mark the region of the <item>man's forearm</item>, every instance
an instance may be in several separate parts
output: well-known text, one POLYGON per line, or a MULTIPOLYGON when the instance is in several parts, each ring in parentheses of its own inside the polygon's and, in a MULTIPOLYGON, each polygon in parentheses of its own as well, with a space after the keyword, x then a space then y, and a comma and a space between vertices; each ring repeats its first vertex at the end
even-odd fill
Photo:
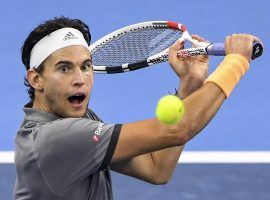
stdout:
MULTIPOLYGON (((183 131, 187 134, 188 138, 189 136, 188 140, 190 140, 202 130, 214 116, 217 112, 225 99, 225 95, 223 92, 216 84, 212 83, 207 83, 197 91, 183 100, 184 104, 186 108, 185 111, 186 111, 181 123, 178 125, 184 124, 189 126, 190 127, 186 127, 187 131, 183 131)), ((178 128, 181 129, 181 127, 178 128)))
MULTIPOLYGON (((184 147, 184 145, 181 146, 173 147, 165 149, 151 153, 151 159, 153 160, 153 164, 157 169, 159 178, 159 182, 164 183, 168 182, 174 171, 184 147)), ((203 84, 203 80, 198 80, 194 78, 194 81, 192 77, 188 77, 181 80, 181 84, 179 87, 178 95, 185 98, 200 88, 203 84)))
POLYGON ((185 77, 181 79, 181 83, 178 89, 178 95, 183 98, 185 98, 190 95, 201 87, 203 86, 204 80, 205 79, 199 80, 197 78, 189 77, 185 77))

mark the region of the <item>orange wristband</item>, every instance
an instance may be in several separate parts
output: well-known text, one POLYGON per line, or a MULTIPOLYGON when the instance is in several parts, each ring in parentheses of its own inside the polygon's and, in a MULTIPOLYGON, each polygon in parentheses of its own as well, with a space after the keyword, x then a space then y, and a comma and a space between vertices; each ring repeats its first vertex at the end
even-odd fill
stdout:
POLYGON ((209 82, 214 83, 218 86, 219 86, 226 96, 226 98, 229 96, 232 91, 239 81, 241 77, 245 74, 249 67, 249 63, 242 55, 238 54, 230 54, 224 57, 224 59, 212 74, 206 79, 205 83, 209 82))

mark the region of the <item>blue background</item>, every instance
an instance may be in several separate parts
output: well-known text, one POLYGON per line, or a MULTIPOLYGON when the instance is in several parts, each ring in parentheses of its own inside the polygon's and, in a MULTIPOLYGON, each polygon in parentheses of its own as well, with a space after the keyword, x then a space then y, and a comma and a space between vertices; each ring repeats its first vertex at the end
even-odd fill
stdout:
MULTIPOLYGON (((201 1, 197 0, 190 1, 186 0, 169 0, 165 1, 157 0, 138 0, 134 1, 120 0, 85 0, 67 1, 61 0, 55 1, 51 0, 43 1, 26 0, 22 1, 9 0, 1 2, 0 11, 0 58, 1 76, 0 83, 1 87, 0 110, 0 151, 9 151, 14 150, 14 137, 24 115, 22 108, 28 99, 26 88, 22 82, 25 75, 25 70, 20 57, 20 49, 25 39, 32 29, 42 22, 53 17, 62 15, 73 18, 79 18, 90 26, 93 42, 110 32, 127 25, 150 20, 170 20, 185 23, 190 33, 196 33, 211 41, 222 42, 227 35, 235 33, 248 33, 253 34, 261 38, 264 44, 264 56, 251 63, 251 68, 211 122, 199 135, 186 145, 186 150, 222 150, 226 151, 237 150, 270 150, 269 118, 269 77, 270 73, 269 44, 269 28, 270 22, 269 7, 269 0, 228 0, 224 1, 218 0, 201 1)), ((175 87, 178 87, 178 80, 167 63, 157 65, 151 68, 130 73, 114 75, 95 75, 95 82, 90 103, 90 107, 97 112, 104 121, 116 123, 125 123, 153 117, 156 103, 161 96, 165 95, 168 91, 173 92, 175 87)), ((211 57, 210 72, 218 65, 222 58, 211 57)))

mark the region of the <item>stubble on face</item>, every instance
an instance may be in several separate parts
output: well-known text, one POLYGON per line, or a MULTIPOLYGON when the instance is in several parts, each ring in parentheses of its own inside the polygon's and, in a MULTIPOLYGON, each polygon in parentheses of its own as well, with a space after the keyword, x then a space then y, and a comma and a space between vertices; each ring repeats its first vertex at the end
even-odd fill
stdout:
POLYGON ((85 114, 88 106, 90 93, 92 88, 93 80, 93 76, 92 65, 90 70, 86 70, 89 64, 87 63, 92 62, 91 57, 89 51, 85 47, 79 46, 70 46, 57 51, 50 56, 45 63, 45 69, 42 75, 43 82, 44 84, 44 88, 41 94, 40 93, 42 101, 38 103, 43 106, 43 110, 53 113, 61 117, 83 117, 85 114), (76 100, 71 101, 71 98, 79 94, 82 95, 81 101, 77 101, 76 100), (57 64, 63 61, 68 63, 62 66, 57 64), (67 68, 67 72, 61 72, 67 68))

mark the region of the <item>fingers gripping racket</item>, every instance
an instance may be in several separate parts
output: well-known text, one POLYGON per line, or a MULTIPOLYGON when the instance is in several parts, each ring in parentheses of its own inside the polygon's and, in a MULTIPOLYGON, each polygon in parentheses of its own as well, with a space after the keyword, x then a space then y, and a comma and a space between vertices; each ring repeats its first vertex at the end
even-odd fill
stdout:
MULTIPOLYGON (((184 25, 175 22, 167 21, 149 21, 128 26, 115 31, 105 36, 96 42, 92 44, 89 48, 93 58, 94 72, 99 73, 119 73, 131 71, 139 69, 163 62, 167 61, 169 48, 175 41, 179 40, 184 42, 189 41, 196 48, 190 48, 181 50, 177 53, 178 57, 183 57, 201 55, 205 55, 226 56, 224 43, 215 43, 199 42, 196 40, 192 39, 184 25)), ((257 42, 253 44, 253 49, 252 60, 258 57, 262 54, 263 48, 261 44, 257 42)))

